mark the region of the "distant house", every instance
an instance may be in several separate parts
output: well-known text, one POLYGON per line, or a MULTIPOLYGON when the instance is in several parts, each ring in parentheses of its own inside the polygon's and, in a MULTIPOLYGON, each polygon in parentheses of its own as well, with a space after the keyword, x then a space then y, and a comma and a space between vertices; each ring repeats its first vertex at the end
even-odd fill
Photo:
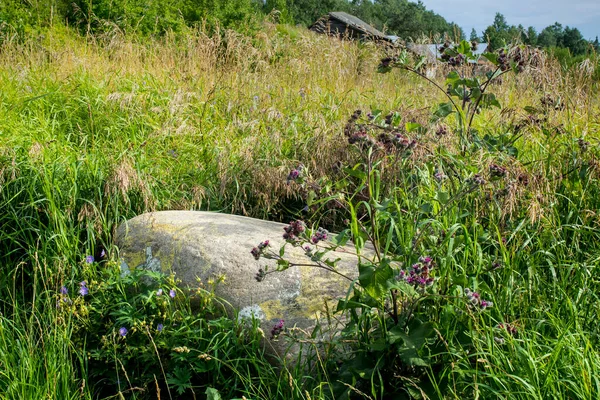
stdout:
POLYGON ((380 40, 388 42, 394 42, 393 37, 386 35, 360 19, 344 12, 331 12, 321 18, 308 28, 317 33, 363 40, 380 40))

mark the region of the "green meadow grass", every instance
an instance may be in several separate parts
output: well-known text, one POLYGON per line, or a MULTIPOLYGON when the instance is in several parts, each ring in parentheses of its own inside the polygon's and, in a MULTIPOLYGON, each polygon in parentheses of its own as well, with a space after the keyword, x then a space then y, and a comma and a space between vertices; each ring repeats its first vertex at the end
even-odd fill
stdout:
MULTIPOLYGON (((383 51, 373 45, 347 42, 315 35, 297 27, 265 25, 264 31, 251 38, 229 31, 210 37, 198 31, 155 39, 122 36, 117 32, 99 37, 83 37, 66 28, 55 27, 24 41, 3 41, 0 53, 0 399, 59 399, 96 398, 98 391, 89 380, 86 359, 71 343, 72 323, 61 318, 56 307, 56 294, 62 283, 81 281, 85 256, 106 247, 112 260, 119 256, 111 244, 116 227, 126 219, 154 209, 210 210, 285 221, 304 205, 285 177, 301 161, 315 177, 329 175, 335 162, 352 160, 342 128, 355 109, 397 111, 407 120, 427 123, 434 105, 445 99, 430 84, 406 73, 377 74, 376 68, 383 51)), ((494 315, 480 319, 468 334, 474 347, 446 349, 453 362, 441 371, 430 371, 438 382, 448 381, 445 398, 595 399, 600 396, 599 310, 600 266, 600 101, 596 83, 584 68, 563 71, 554 61, 541 57, 529 71, 492 88, 505 109, 484 111, 477 119, 476 129, 501 141, 516 123, 526 124, 515 143, 516 157, 485 147, 463 158, 457 155, 455 137, 438 138, 430 131, 413 157, 415 173, 427 174, 423 166, 455 158, 457 169, 473 173, 486 169, 491 162, 502 162, 514 177, 525 174, 529 181, 527 189, 512 188, 507 197, 488 210, 474 199, 443 221, 448 227, 462 221, 465 209, 474 212, 462 228, 462 245, 447 249, 444 268, 478 274, 486 268, 489 235, 507 240, 496 253, 504 266, 486 280, 493 293, 494 315), (525 105, 543 109, 539 99, 547 95, 560 100, 564 108, 546 110, 545 124, 528 123, 525 105), (502 320, 518 327, 517 337, 508 337, 502 346, 494 343, 493 326, 502 320), (589 142, 587 152, 581 152, 579 138, 589 142)), ((300 369, 286 374, 270 369, 248 393, 263 398, 326 398, 326 370, 309 379, 300 369)), ((399 198, 425 199, 434 193, 398 187, 399 198)))

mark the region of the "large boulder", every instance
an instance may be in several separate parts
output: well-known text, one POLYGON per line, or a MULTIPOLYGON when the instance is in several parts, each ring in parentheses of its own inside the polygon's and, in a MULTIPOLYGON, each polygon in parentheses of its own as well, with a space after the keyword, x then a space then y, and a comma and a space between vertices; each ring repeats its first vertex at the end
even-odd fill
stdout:
MULTIPOLYGON (((259 319, 266 338, 279 355, 284 355, 287 344, 280 340, 271 340, 271 330, 282 318, 287 326, 309 331, 318 323, 328 325, 327 310, 335 309, 337 300, 346 296, 350 283, 348 279, 324 269, 308 266, 293 267, 281 272, 268 274, 261 283, 255 279, 258 269, 267 265, 271 271, 275 268, 275 261, 262 258, 256 261, 249 251, 259 243, 268 239, 276 252, 283 243, 284 224, 238 216, 208 212, 178 211, 164 211, 141 215, 122 224, 118 229, 116 243, 119 247, 124 273, 130 268, 146 268, 167 273, 173 272, 188 287, 198 286, 198 279, 204 282, 212 278, 225 276, 224 282, 217 285, 216 294, 236 308, 241 318, 253 316, 259 319)), ((357 258, 351 246, 332 253, 331 258, 338 258, 337 271, 353 279, 357 277, 357 258)), ((287 245, 285 259, 306 264, 310 262, 303 250, 287 245)), ((296 351, 286 353, 287 358, 296 357, 296 351)))

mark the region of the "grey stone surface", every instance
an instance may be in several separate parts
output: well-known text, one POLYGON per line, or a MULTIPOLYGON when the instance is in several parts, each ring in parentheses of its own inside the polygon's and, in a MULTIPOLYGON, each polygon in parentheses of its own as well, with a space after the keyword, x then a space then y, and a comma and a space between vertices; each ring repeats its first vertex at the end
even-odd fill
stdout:
MULTIPOLYGON (((284 242, 282 237, 284 224, 231 215, 207 212, 179 211, 164 211, 141 215, 121 225, 117 232, 117 244, 124 263, 123 270, 142 267, 175 274, 186 286, 193 287, 198 285, 198 279, 204 282, 221 276, 225 276, 225 281, 217 285, 216 294, 228 302, 239 311, 239 318, 259 318, 267 340, 279 354, 285 353, 286 343, 280 340, 272 341, 270 337, 271 328, 281 319, 285 320, 285 327, 294 327, 309 331, 314 327, 317 321, 327 321, 326 310, 334 310, 338 300, 346 295, 350 281, 323 269, 308 266, 294 267, 282 272, 270 274, 260 283, 254 279, 259 268, 269 264, 269 270, 275 269, 274 261, 262 258, 257 262, 250 253, 251 249, 263 240, 269 240, 273 249, 278 250, 284 242)), ((357 275, 357 258, 351 246, 331 254, 330 258, 339 258, 338 271, 354 279, 357 275)), ((303 250, 287 245, 286 250, 286 260, 305 263, 309 261, 303 250)), ((296 356, 293 351, 287 354, 287 358, 296 356)))

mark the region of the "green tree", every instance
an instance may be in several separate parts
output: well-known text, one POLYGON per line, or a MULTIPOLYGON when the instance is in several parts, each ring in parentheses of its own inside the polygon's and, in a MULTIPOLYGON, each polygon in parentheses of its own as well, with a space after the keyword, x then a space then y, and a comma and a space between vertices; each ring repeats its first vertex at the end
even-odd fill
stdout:
POLYGON ((538 37, 538 44, 543 47, 554 47, 558 45, 562 40, 563 29, 560 23, 556 22, 556 23, 543 29, 538 37))
POLYGON ((483 37, 484 41, 487 41, 491 49, 495 49, 499 48, 503 46, 510 41, 510 37, 509 26, 504 16, 500 13, 496 13, 493 24, 489 26, 486 29, 483 33, 483 37))
POLYGON ((328 13, 334 11, 350 11, 351 4, 344 0, 288 0, 287 7, 291 17, 295 23, 309 26, 328 13))
POLYGON ((538 41, 538 35, 536 29, 532 26, 530 26, 525 33, 524 43, 532 46, 536 46, 538 41))
POLYGON ((475 29, 473 28, 471 31, 469 40, 479 42, 480 40, 475 29))
POLYGON ((568 26, 566 26, 561 37, 561 41, 560 46, 564 47, 569 49, 573 55, 580 55, 585 53, 587 49, 588 42, 585 40, 580 32, 577 28, 571 28, 568 26))

